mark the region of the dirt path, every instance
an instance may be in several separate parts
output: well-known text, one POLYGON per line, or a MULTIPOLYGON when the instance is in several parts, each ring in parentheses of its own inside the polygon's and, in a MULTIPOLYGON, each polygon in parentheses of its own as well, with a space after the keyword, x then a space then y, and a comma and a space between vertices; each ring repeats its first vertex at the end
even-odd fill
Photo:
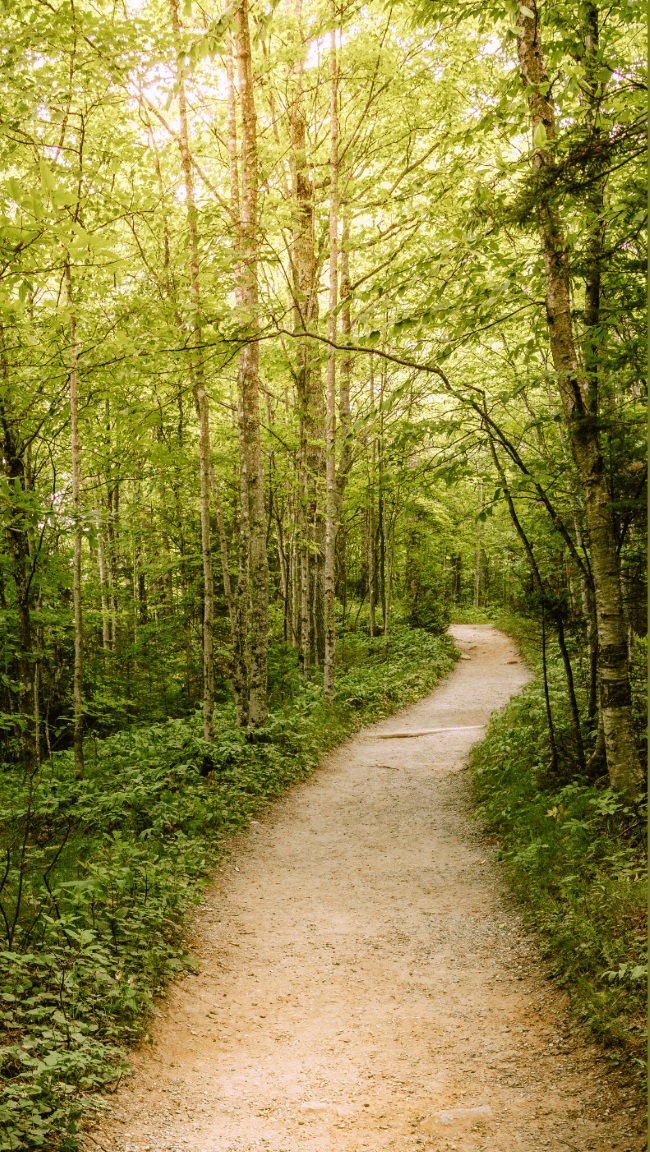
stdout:
POLYGON ((195 937, 202 972, 179 983, 160 1006, 152 1050, 133 1053, 133 1082, 112 1098, 112 1113, 93 1134, 104 1148, 194 1152, 242 1152, 263 1147, 275 1152, 323 1152, 415 1148, 495 1150, 642 1148, 633 1114, 609 1099, 604 1063, 564 1030, 563 1006, 545 977, 504 888, 493 854, 472 822, 464 764, 471 747, 487 721, 530 677, 510 640, 489 626, 455 626, 452 631, 465 656, 448 679, 426 699, 355 737, 327 758, 309 781, 293 789, 234 845, 232 856, 198 912, 195 937), (409 739, 380 740, 388 732, 457 726, 460 730, 409 739))

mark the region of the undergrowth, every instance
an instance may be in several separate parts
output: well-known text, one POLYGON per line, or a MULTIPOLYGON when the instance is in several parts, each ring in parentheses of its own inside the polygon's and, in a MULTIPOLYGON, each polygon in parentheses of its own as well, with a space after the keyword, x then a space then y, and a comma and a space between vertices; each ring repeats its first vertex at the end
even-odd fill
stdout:
POLYGON ((183 942, 184 919, 223 850, 227 837, 245 827, 252 815, 290 784, 310 774, 322 754, 358 728, 424 696, 453 667, 453 642, 418 629, 397 628, 388 640, 348 636, 340 648, 340 669, 333 708, 324 706, 320 683, 301 684, 291 667, 283 668, 285 708, 277 707, 262 730, 238 730, 230 706, 216 713, 216 742, 208 747, 201 738, 201 716, 130 730, 86 744, 87 778, 76 782, 71 752, 58 753, 29 781, 16 770, 4 772, 0 830, 3 863, 0 872, 0 1019, 5 1033, 0 1055, 0 1148, 3 1152, 39 1148, 75 1149, 81 1120, 101 1107, 100 1092, 110 1090, 127 1071, 126 1049, 146 1039, 155 997, 175 973, 194 964, 183 942))
MULTIPOLYGON (((557 652, 549 648, 549 684, 557 742, 565 757, 554 777, 549 770, 550 752, 541 673, 491 721, 485 740, 475 748, 472 760, 477 810, 499 842, 498 857, 505 862, 512 886, 524 908, 528 925, 541 936, 543 953, 550 963, 550 974, 569 994, 572 1014, 605 1045, 611 1064, 624 1064, 643 1071, 647 971, 646 952, 646 896, 645 809, 626 801, 606 786, 606 781, 588 782, 570 761, 572 738, 564 672, 557 652)), ((645 737, 644 672, 644 641, 638 643, 633 693, 640 749, 645 737)), ((498 620, 522 642, 527 660, 539 672, 539 651, 522 621, 498 620)))

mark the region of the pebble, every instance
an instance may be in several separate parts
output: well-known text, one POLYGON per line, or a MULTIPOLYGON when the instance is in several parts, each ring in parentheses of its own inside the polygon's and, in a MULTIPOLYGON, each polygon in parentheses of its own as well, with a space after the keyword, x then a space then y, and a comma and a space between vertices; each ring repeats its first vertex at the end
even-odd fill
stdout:
POLYGON ((434 1113, 431 1119, 435 1124, 447 1126, 460 1121, 477 1121, 490 1119, 492 1116, 492 1110, 488 1105, 483 1106, 462 1108, 448 1109, 434 1113))

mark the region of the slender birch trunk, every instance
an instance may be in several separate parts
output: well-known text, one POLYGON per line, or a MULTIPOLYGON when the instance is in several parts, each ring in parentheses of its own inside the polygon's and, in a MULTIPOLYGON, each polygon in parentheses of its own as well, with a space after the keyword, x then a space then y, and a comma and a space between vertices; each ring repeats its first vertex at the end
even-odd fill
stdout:
MULTIPOLYGON (((267 706, 268 618, 268 568, 264 498, 264 483, 260 434, 259 403, 259 343, 253 338, 240 352, 238 381, 241 404, 243 445, 246 470, 250 532, 250 588, 251 622, 249 694, 249 724, 261 726, 266 720, 267 706)), ((243 304, 248 314, 249 327, 254 333, 258 326, 258 237, 257 233, 258 165, 256 116, 247 0, 241 0, 236 10, 236 33, 235 40, 242 127, 241 170, 241 244, 240 280, 243 304)))
MULTIPOLYGON (((310 589, 310 530, 307 503, 308 497, 306 478, 306 470, 303 465, 300 470, 298 483, 299 501, 299 555, 298 559, 299 575, 299 619, 298 626, 299 648, 299 666, 301 678, 306 681, 311 680, 311 648, 310 589)), ((304 460, 304 454, 301 453, 302 460, 304 460)))
POLYGON ((389 626, 392 590, 392 582, 394 555, 395 527, 395 523, 397 512, 395 511, 394 515, 389 518, 387 549, 386 581, 385 596, 384 638, 389 636, 389 626))
MULTIPOLYGON (((337 515, 340 526, 344 495, 352 463, 350 389, 351 389, 352 359, 351 354, 347 353, 341 357, 339 377, 339 425, 341 446, 336 476, 338 510, 337 515)), ((352 333, 352 322, 349 298, 350 288, 349 249, 350 240, 349 212, 345 211, 343 215, 340 250, 340 283, 342 343, 350 344, 352 333)), ((343 616, 345 620, 347 582, 345 551, 346 540, 343 535, 342 567, 343 571, 343 616)))
POLYGON ((217 521, 220 543, 222 575, 224 594, 228 609, 233 649, 233 669, 232 680, 238 726, 245 726, 248 708, 246 654, 242 644, 242 636, 238 597, 233 591, 230 577, 229 566, 228 545, 221 503, 213 470, 211 467, 210 474, 213 500, 217 521))
MULTIPOLYGON (((251 599, 250 574, 251 549, 249 476, 250 460, 244 404, 244 391, 239 386, 237 396, 237 426, 239 449, 239 510, 237 519, 238 535, 238 572, 236 590, 233 598, 234 614, 231 618, 231 637, 233 649, 233 683, 238 727, 248 727, 250 714, 249 679, 249 611, 251 599)), ((237 94, 235 81, 234 53, 236 45, 235 37, 229 32, 227 37, 226 50, 227 110, 230 202, 236 226, 232 233, 231 243, 234 261, 234 287, 236 303, 242 310, 245 306, 245 275, 242 265, 242 225, 237 120, 237 94)))
MULTIPOLYGON (((107 594, 107 569, 105 553, 105 543, 99 508, 95 503, 95 520, 97 536, 97 544, 101 605, 102 631, 102 648, 106 651, 110 651, 110 635, 109 614, 107 594)), ((98 488, 100 487, 100 479, 97 475, 96 480, 98 488)))
MULTIPOLYGON (((302 678, 310 679, 312 662, 324 657, 324 582, 323 559, 325 536, 322 503, 326 490, 326 460, 322 445, 326 440, 326 407, 323 401, 322 381, 318 367, 310 365, 314 345, 306 336, 296 341, 296 386, 300 418, 300 588, 301 592, 299 664, 302 678)), ((291 253, 294 326, 296 331, 306 331, 317 322, 319 310, 318 292, 320 264, 316 249, 314 222, 314 193, 308 165, 303 88, 304 58, 306 46, 301 27, 301 53, 296 69, 296 84, 289 120, 291 147, 290 156, 294 213, 291 253)), ((300 25, 302 11, 301 0, 296 0, 295 11, 300 25)))
MULTIPOLYGON (((373 436, 370 450, 367 519, 367 556, 368 578, 369 618, 369 635, 374 638, 376 631, 376 604, 377 598, 376 573, 375 532, 374 501, 375 466, 376 445, 373 436)), ((374 358, 370 357, 369 371, 370 401, 370 412, 374 410, 374 358)))
MULTIPOLYGON (((542 199, 538 208, 539 237, 545 265, 546 307, 551 351, 572 452, 584 499, 586 524, 589 537, 599 644, 600 700, 608 771, 612 787, 636 799, 642 789, 642 773, 634 737, 627 641, 616 540, 606 468, 601 448, 593 394, 593 379, 581 367, 575 340, 571 309, 570 280, 566 244, 556 208, 542 199)), ((541 173, 551 160, 545 144, 556 139, 555 109, 548 96, 548 84, 536 0, 529 0, 517 19, 518 54, 522 80, 526 88, 535 149, 534 170, 541 173)))
MULTIPOLYGON (((482 522, 477 519, 475 559, 473 605, 476 609, 480 604, 481 572, 482 546, 482 522)), ((483 510, 483 480, 479 479, 478 504, 478 513, 480 514, 483 510)))
MULTIPOLYGON (((41 683, 41 660, 37 658, 34 664, 33 688, 34 710, 34 733, 36 766, 40 766, 43 758, 42 753, 40 699, 41 683)), ((44 645, 44 633, 43 626, 39 624, 36 628, 36 646, 38 654, 42 653, 44 645)), ((42 608, 42 589, 39 589, 37 608, 39 616, 42 608)))
POLYGON ((83 659, 82 581, 81 566, 82 538, 81 503, 81 452, 78 423, 78 360, 77 331, 70 264, 66 260, 65 273, 68 306, 70 311, 70 349, 69 392, 71 419, 72 480, 73 494, 74 535, 73 576, 74 650, 73 693, 73 740, 76 779, 84 779, 83 730, 83 700, 82 693, 83 659))
POLYGON ((299 573, 298 550, 298 528, 296 523, 294 528, 291 546, 291 561, 290 565, 291 581, 291 645, 295 648, 299 648, 299 637, 298 633, 299 625, 299 616, 298 612, 299 602, 299 573))
MULTIPOLYGON (((323 683, 323 697, 330 703, 334 696, 336 653, 335 590, 335 551, 340 505, 336 480, 336 357, 334 348, 330 346, 327 364, 326 480, 326 522, 324 580, 325 604, 325 649, 323 683)), ((329 298, 328 337, 333 345, 336 341, 336 309, 338 301, 338 74, 336 47, 336 28, 334 23, 330 33, 330 194, 329 217, 329 298)), ((330 7, 332 21, 336 15, 333 2, 330 7)))
POLYGON ((26 510, 19 494, 26 490, 24 454, 16 438, 17 424, 11 402, 12 392, 4 329, 0 322, 0 465, 12 491, 17 497, 6 504, 5 530, 9 552, 11 556, 18 622, 19 642, 18 660, 20 687, 19 707, 21 726, 23 763, 26 770, 31 771, 36 756, 33 721, 35 709, 34 690, 34 675, 32 662, 33 644, 33 632, 30 607, 30 589, 29 572, 30 560, 26 510))
POLYGON ((375 543, 374 492, 372 482, 372 468, 374 461, 371 461, 371 481, 369 486, 367 514, 367 535, 366 544, 368 596, 369 600, 369 635, 374 638, 376 631, 376 570, 375 543))
POLYGON ((382 631, 386 635, 386 554, 385 521, 384 470, 384 412, 383 407, 386 379, 386 362, 384 361, 381 367, 380 382, 380 402, 379 435, 377 440, 378 458, 378 527, 379 549, 379 582, 382 612, 382 631))
POLYGON ((177 54, 177 75, 180 126, 179 141, 184 178, 189 238, 190 283, 192 310, 192 325, 194 348, 191 369, 193 380, 193 392, 199 418, 200 439, 199 444, 200 466, 201 548, 202 553, 203 591, 203 737, 210 744, 214 739, 214 589, 210 521, 210 442, 209 409, 201 351, 200 296, 197 213, 192 162, 188 139, 187 104, 184 81, 184 67, 182 61, 178 0, 169 0, 172 24, 177 54))

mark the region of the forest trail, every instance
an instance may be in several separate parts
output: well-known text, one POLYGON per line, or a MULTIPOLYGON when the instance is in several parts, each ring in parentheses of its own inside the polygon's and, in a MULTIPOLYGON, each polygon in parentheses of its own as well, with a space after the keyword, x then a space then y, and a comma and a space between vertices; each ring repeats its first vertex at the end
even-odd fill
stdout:
POLYGON ((152 1028, 154 1046, 132 1053, 132 1082, 113 1095, 111 1112, 89 1138, 86 1148, 242 1152, 264 1147, 272 1152, 323 1152, 415 1148, 496 1150, 641 1148, 641 1138, 608 1098, 607 1077, 595 1050, 566 1032, 562 998, 549 984, 504 886, 493 852, 472 822, 465 764, 482 726, 530 677, 511 640, 490 626, 455 626, 451 630, 466 657, 429 697, 355 736, 325 759, 310 779, 291 790, 232 845, 231 856, 195 916, 193 950, 201 970, 172 987, 152 1028), (378 738, 388 733, 438 727, 458 730, 393 741, 378 738))

